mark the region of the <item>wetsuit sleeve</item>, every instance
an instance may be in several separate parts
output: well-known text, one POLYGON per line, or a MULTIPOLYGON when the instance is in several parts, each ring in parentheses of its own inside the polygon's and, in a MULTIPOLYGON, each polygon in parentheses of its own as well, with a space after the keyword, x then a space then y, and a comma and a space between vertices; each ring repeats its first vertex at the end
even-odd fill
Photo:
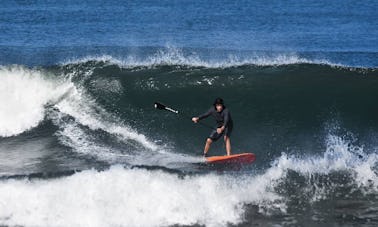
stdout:
POLYGON ((230 111, 229 113, 228 109, 223 110, 225 111, 224 118, 224 126, 225 128, 229 126, 228 125, 230 118, 230 111))
POLYGON ((206 118, 212 114, 213 110, 213 108, 210 108, 208 111, 203 114, 202 113, 199 117, 198 115, 199 120, 206 118))

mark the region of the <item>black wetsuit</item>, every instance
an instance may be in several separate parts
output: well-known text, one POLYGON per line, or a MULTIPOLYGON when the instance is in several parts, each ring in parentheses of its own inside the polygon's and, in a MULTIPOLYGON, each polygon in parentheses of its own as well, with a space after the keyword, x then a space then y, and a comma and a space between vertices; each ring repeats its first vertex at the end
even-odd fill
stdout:
POLYGON ((206 118, 211 115, 215 118, 217 124, 217 128, 221 128, 224 124, 225 128, 221 134, 218 134, 216 130, 213 130, 208 138, 212 139, 214 141, 218 140, 222 135, 226 135, 226 136, 230 137, 233 127, 233 123, 230 112, 225 106, 221 112, 217 112, 216 108, 213 105, 207 112, 199 116, 199 120, 206 118))

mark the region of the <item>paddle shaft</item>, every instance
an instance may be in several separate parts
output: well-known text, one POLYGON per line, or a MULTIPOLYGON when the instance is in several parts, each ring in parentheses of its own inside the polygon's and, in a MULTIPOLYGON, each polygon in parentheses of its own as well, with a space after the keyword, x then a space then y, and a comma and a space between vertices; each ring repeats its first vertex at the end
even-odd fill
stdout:
MULTIPOLYGON (((179 116, 190 119, 190 120, 193 119, 189 116, 185 114, 181 113, 178 112, 180 111, 171 108, 160 103, 156 102, 155 103, 154 105, 156 109, 166 110, 179 115, 179 116)), ((215 130, 215 128, 211 126, 204 123, 198 121, 197 123, 205 127, 215 130)))

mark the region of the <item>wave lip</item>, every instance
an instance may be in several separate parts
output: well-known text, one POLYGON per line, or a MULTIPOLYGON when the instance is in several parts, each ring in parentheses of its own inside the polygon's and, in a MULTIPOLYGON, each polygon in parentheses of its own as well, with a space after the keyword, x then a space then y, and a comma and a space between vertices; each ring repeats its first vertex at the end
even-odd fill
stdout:
POLYGON ((296 53, 274 53, 256 52, 249 54, 240 55, 229 53, 231 54, 223 54, 220 56, 214 56, 210 54, 210 56, 204 56, 194 52, 187 53, 183 50, 179 48, 168 47, 166 48, 157 50, 155 53, 145 56, 137 56, 131 54, 125 57, 115 57, 111 55, 89 56, 83 58, 70 60, 62 62, 63 65, 72 64, 80 64, 92 61, 100 62, 117 65, 124 68, 132 68, 145 67, 149 68, 157 66, 164 66, 162 65, 175 66, 202 67, 209 68, 222 68, 237 67, 246 65, 265 66, 275 66, 297 64, 323 64, 333 66, 343 66, 343 65, 330 62, 330 61, 322 59, 310 59, 300 56, 296 53))
POLYGON ((0 102, 3 106, 0 110, 0 137, 7 137, 16 136, 38 126, 45 119, 53 120, 64 131, 68 131, 69 126, 76 123, 87 126, 94 131, 99 129, 118 136, 122 139, 137 141, 143 146, 152 150, 156 150, 157 146, 143 135, 138 133, 133 129, 123 124, 118 123, 121 120, 114 120, 115 116, 112 116, 99 106, 85 91, 80 85, 73 82, 70 74, 57 76, 50 74, 46 71, 35 69, 30 69, 20 66, 10 66, 8 67, 0 67, 0 102), (61 119, 63 115, 72 117, 76 120, 67 124, 61 119))
POLYGON ((71 88, 71 84, 60 83, 47 79, 46 78, 41 71, 28 69, 21 67, 0 67, 0 102, 3 106, 0 110, 0 137, 8 137, 17 135, 30 129, 37 126, 44 118, 45 105, 47 105, 52 102, 55 102, 71 88))

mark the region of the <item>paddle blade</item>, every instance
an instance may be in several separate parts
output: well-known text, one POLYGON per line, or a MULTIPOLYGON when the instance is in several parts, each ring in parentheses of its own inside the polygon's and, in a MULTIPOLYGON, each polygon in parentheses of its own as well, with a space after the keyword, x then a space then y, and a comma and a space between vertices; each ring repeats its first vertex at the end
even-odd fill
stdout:
POLYGON ((156 102, 155 101, 154 106, 157 110, 158 109, 162 110, 166 109, 166 106, 160 103, 156 102))

